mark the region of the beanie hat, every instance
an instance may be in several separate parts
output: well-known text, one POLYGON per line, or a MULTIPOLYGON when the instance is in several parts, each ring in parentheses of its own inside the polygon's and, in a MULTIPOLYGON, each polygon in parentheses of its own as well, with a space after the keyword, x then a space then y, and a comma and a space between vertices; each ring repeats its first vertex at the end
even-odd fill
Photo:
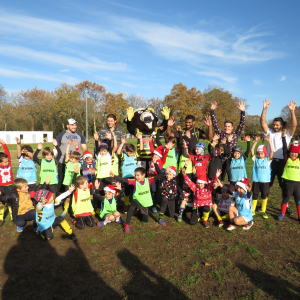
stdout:
POLYGON ((208 182, 203 180, 197 179, 197 183, 209 184, 208 183, 208 182))
POLYGON ((114 194, 116 193, 115 187, 112 185, 107 185, 104 189, 104 191, 106 191, 110 192, 114 194))
POLYGON ((242 178, 241 180, 237 182, 235 186, 239 186, 245 190, 246 193, 247 191, 247 187, 249 183, 249 179, 247 178, 242 178))
POLYGON ((108 145, 102 141, 100 145, 100 149, 104 149, 108 150, 108 145))
POLYGON ((256 151, 257 152, 262 152, 266 155, 264 156, 267 156, 267 149, 265 145, 262 145, 258 146, 258 147, 256 151))
POLYGON ((161 158, 162 158, 164 150, 164 147, 163 146, 159 146, 158 148, 153 151, 154 152, 152 153, 157 155, 161 158))
POLYGON ((242 157, 244 150, 244 148, 242 146, 238 145, 237 145, 233 148, 233 152, 239 152, 241 155, 242 157))
POLYGON ((41 202, 43 197, 48 201, 52 195, 52 192, 49 191, 45 189, 41 189, 39 190, 35 193, 34 198, 37 202, 41 202))
POLYGON ((176 175, 176 167, 172 166, 171 165, 170 170, 174 175, 176 175))
POLYGON ((194 146, 197 148, 201 148, 202 151, 200 151, 204 153, 205 151, 206 145, 204 143, 200 142, 201 143, 198 143, 194 146))
POLYGON ((300 146, 298 142, 299 141, 295 141, 290 145, 289 150, 290 152, 299 153, 300 153, 300 146))
POLYGON ((82 156, 82 157, 84 160, 89 157, 93 157, 92 153, 88 152, 90 151, 85 151, 82 156))

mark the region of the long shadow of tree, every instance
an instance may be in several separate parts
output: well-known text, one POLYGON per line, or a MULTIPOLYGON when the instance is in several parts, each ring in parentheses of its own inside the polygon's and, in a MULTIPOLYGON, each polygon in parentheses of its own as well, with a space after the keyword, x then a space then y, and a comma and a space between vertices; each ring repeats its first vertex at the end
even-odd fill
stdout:
MULTIPOLYGON (((292 284, 288 281, 274 276, 259 270, 252 269, 247 266, 243 264, 237 264, 237 267, 242 271, 249 277, 253 284, 266 293, 273 297, 272 299, 278 299, 282 300, 291 299, 300 300, 300 287, 292 284)), ((299 269, 300 265, 296 263, 295 265, 299 269)))
POLYGON ((126 297, 126 299, 130 300, 151 299, 169 299, 176 300, 179 299, 186 300, 190 299, 186 296, 171 283, 163 277, 156 274, 147 266, 140 261, 139 258, 127 250, 122 250, 117 253, 117 255, 121 261, 124 267, 125 267, 131 272, 132 276, 131 280, 123 287, 126 297))
POLYGON ((2 300, 20 299, 24 300, 31 299, 55 300, 96 299, 123 299, 120 295, 106 284, 98 275, 96 272, 92 271, 86 258, 79 245, 77 243, 75 248, 70 248, 64 256, 58 255, 55 249, 51 246, 51 242, 47 242, 28 232, 29 225, 24 232, 19 235, 17 245, 11 248, 4 262, 4 271, 10 276, 3 287, 2 300))

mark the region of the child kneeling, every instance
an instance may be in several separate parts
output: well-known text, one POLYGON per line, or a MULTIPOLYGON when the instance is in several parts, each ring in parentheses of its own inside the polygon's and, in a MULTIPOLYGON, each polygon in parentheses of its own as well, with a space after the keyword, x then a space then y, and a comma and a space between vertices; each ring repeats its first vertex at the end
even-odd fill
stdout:
POLYGON ((120 183, 116 182, 116 188, 121 191, 120 192, 116 197, 114 196, 116 192, 115 187, 112 185, 107 185, 104 189, 105 197, 100 195, 99 186, 100 188, 100 183, 97 179, 95 182, 95 200, 97 200, 101 201, 101 209, 99 215, 102 221, 97 223, 97 226, 100 227, 107 225, 109 223, 114 222, 118 223, 123 224, 123 222, 120 216, 120 214, 117 210, 117 202, 119 199, 120 201, 123 196, 122 188, 120 183))

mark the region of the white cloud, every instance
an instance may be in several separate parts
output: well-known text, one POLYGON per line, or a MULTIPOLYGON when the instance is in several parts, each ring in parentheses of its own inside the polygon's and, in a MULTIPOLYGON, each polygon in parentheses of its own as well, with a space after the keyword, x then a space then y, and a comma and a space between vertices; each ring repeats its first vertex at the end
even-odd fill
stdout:
POLYGON ((262 81, 261 80, 253 79, 253 84, 256 85, 262 85, 262 81))
POLYGON ((285 75, 284 77, 283 75, 280 79, 280 81, 285 81, 286 79, 285 75))
POLYGON ((130 83, 122 82, 121 84, 124 86, 135 88, 138 86, 135 85, 130 83))
POLYGON ((69 72, 69 70, 67 69, 62 69, 64 70, 60 70, 60 72, 69 72))
POLYGON ((102 70, 123 71, 127 70, 127 64, 119 62, 115 63, 109 63, 102 61, 95 57, 85 56, 85 59, 54 53, 38 51, 23 47, 2 45, 0 47, 0 54, 7 56, 19 58, 26 59, 34 61, 39 61, 45 63, 57 64, 87 71, 96 70, 102 70))
POLYGON ((237 80, 237 78, 228 76, 228 75, 213 71, 203 71, 199 72, 196 72, 196 74, 203 75, 205 76, 218 78, 226 82, 231 83, 235 83, 237 80))
POLYGON ((70 84, 74 84, 79 81, 79 80, 73 77, 57 75, 47 75, 33 72, 29 70, 23 71, 25 70, 19 71, 2 68, 0 68, 0 75, 7 77, 18 78, 31 78, 44 80, 56 82, 65 82, 70 84))

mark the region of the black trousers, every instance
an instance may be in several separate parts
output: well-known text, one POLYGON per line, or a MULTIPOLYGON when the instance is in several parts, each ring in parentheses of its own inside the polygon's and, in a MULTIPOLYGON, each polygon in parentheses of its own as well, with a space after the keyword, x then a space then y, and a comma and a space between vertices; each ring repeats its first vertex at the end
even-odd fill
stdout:
POLYGON ((191 215, 190 225, 194 225, 198 223, 198 219, 200 218, 201 214, 201 212, 208 212, 206 213, 210 212, 210 207, 208 206, 204 206, 200 207, 196 208, 198 209, 193 210, 192 217, 191 215))
POLYGON ((45 230, 40 233, 45 237, 46 240, 51 239, 49 240, 53 239, 54 235, 53 234, 53 228, 54 230, 57 226, 61 225, 60 224, 64 219, 63 217, 59 216, 57 217, 56 217, 52 225, 53 226, 51 226, 45 230))
POLYGON ((58 177, 57 192, 63 192, 65 191, 61 191, 61 188, 65 173, 65 169, 66 165, 62 163, 58 163, 57 167, 58 171, 58 177))
POLYGON ((22 227, 26 226, 28 220, 29 221, 33 221, 33 226, 36 227, 37 227, 36 220, 36 213, 35 209, 33 209, 29 211, 22 215, 17 215, 16 218, 15 224, 20 227, 22 227))
POLYGON ((93 216, 82 216, 84 217, 79 217, 75 218, 75 227, 81 230, 85 228, 85 224, 90 227, 94 227, 95 223, 92 217, 93 216))
POLYGON ((168 200, 166 197, 162 197, 162 202, 160 210, 160 213, 165 213, 167 206, 169 211, 169 215, 172 219, 174 217, 175 209, 175 196, 172 200, 168 200))
POLYGON ((139 200, 133 199, 127 213, 126 222, 127 225, 129 225, 133 214, 136 208, 139 208, 141 210, 142 216, 142 221, 146 223, 147 221, 148 223, 148 208, 143 207, 138 201, 139 200))
POLYGON ((271 175, 270 188, 273 184, 276 176, 277 176, 279 183, 279 185, 282 189, 282 176, 285 164, 285 160, 283 159, 274 159, 274 157, 271 163, 271 175))

